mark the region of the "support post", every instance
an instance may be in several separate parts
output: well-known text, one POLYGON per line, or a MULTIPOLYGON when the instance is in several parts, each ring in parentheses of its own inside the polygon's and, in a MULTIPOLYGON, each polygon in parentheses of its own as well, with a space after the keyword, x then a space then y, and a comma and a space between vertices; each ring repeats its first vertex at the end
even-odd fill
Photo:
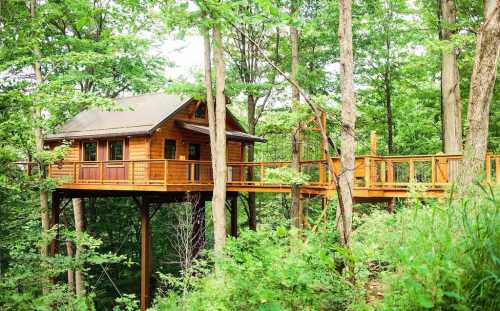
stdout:
POLYGON ((203 249, 205 241, 205 201, 202 195, 194 195, 191 201, 192 207, 192 231, 191 235, 192 251, 192 257, 195 258, 199 255, 200 251, 203 249))
POLYGON ((236 194, 236 195, 230 198, 230 205, 231 225, 231 230, 230 232, 232 237, 237 237, 238 235, 238 215, 237 204, 238 194, 236 194))
MULTIPOLYGON (((54 191, 53 193, 52 191, 52 209, 51 222, 51 226, 58 226, 59 224, 60 210, 61 196, 59 192, 58 191, 54 191)), ((57 254, 58 248, 59 230, 57 230, 57 234, 55 238, 51 240, 50 252, 51 256, 55 256, 57 254)))
POLYGON ((142 202, 140 207, 141 229, 140 233, 141 237, 141 288, 140 307, 141 311, 145 311, 149 307, 150 301, 150 280, 151 276, 150 259, 150 234, 151 236, 150 226, 149 203, 143 196, 142 202))

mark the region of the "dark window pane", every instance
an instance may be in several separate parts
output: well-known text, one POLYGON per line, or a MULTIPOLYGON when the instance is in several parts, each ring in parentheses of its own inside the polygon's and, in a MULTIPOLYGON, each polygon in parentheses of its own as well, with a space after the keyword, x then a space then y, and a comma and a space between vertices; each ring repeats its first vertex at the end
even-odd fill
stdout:
POLYGON ((84 150, 84 161, 96 161, 97 159, 97 143, 93 142, 91 143, 85 143, 83 144, 84 150))
POLYGON ((206 111, 204 106, 200 106, 196 109, 195 114, 195 116, 196 118, 200 118, 204 119, 206 114, 206 111))
POLYGON ((119 141, 109 141, 109 160, 123 160, 123 141, 121 140, 119 141))
POLYGON ((165 139, 164 152, 164 158, 167 159, 175 159, 176 157, 176 141, 167 139, 166 141, 165 139))

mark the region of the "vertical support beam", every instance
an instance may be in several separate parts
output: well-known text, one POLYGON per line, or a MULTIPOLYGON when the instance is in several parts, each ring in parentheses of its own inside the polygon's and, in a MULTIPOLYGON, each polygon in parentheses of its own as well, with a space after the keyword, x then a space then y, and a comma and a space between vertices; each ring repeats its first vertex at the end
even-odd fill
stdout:
POLYGON ((231 228, 230 233, 232 237, 237 237, 238 235, 238 214, 237 205, 238 193, 230 198, 230 206, 231 224, 231 228))
POLYGON ((379 163, 381 163, 380 175, 381 185, 383 186, 385 184, 386 180, 386 162, 387 161, 383 160, 379 163))
POLYGON ((409 162, 409 183, 416 182, 415 175, 415 168, 413 159, 410 159, 409 162))
POLYGON ((394 169, 393 162, 390 160, 388 160, 387 165, 387 182, 391 185, 395 184, 394 183, 394 169))
POLYGON ((377 138, 376 131, 372 130, 370 134, 370 155, 372 156, 376 156, 377 154, 377 138))
POLYGON ((371 170, 370 163, 370 159, 367 155, 364 160, 365 172, 365 187, 367 188, 371 187, 371 170))
POLYGON ((395 202, 395 198, 391 198, 388 202, 387 200, 387 208, 389 213, 393 213, 394 211, 395 202))
MULTIPOLYGON (((57 190, 53 192, 52 193, 52 209, 51 222, 51 226, 58 226, 60 221, 59 219, 60 217, 60 205, 62 198, 59 192, 57 190)), ((55 256, 57 254, 58 248, 59 230, 58 228, 56 237, 51 241, 50 250, 50 252, 51 256, 55 256)))
POLYGON ((151 236, 150 227, 149 202, 143 197, 140 207, 141 231, 140 230, 141 242, 141 286, 140 307, 141 311, 143 311, 147 309, 150 303, 150 281, 151 277, 150 260, 150 234, 151 236))
POLYGON ((103 163, 101 160, 99 163, 99 169, 100 183, 103 184, 104 174, 103 163))
POLYGON ((202 194, 191 196, 192 212, 192 233, 191 231, 192 254, 191 254, 193 258, 197 257, 204 246, 205 242, 205 200, 202 194))
POLYGON ((432 156, 431 161, 432 161, 431 166, 431 186, 433 190, 435 188, 436 180, 436 160, 434 156, 432 156))
POLYGON ((491 183, 491 155, 487 154, 486 156, 485 165, 486 175, 486 179, 487 183, 491 183))

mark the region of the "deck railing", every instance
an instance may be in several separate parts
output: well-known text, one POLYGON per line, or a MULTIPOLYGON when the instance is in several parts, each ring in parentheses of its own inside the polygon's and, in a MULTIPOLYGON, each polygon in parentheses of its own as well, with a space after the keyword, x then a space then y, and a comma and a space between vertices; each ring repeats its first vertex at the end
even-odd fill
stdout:
MULTIPOLYGON (((65 161, 53 164, 48 167, 48 175, 53 178, 58 179, 64 184, 100 184, 123 185, 210 185, 214 182, 211 161, 178 160, 124 160, 122 161, 65 161)), ((359 189, 405 189, 411 184, 419 184, 431 189, 441 189, 457 178, 457 174, 463 157, 459 155, 421 155, 417 156, 357 156, 354 169, 355 187, 359 189)), ((257 185, 290 186, 285 183, 277 183, 266 178, 270 168, 291 167, 291 161, 279 161, 275 162, 228 162, 228 185, 244 185, 248 186, 257 185)), ((333 187, 332 178, 329 173, 326 160, 312 160, 310 161, 301 161, 301 170, 310 177, 307 187, 333 187)), ((485 178, 488 183, 495 184, 500 180, 500 155, 488 154, 485 161, 485 178)), ((33 163, 19 162, 17 166, 29 173, 36 173, 36 169, 33 163)), ((336 174, 340 174, 340 162, 338 158, 332 158, 336 174)))

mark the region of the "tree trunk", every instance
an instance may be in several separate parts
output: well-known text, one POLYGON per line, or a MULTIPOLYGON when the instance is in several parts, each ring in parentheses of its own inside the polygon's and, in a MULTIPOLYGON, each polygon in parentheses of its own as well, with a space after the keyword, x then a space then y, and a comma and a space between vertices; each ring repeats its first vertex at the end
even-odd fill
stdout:
MULTIPOLYGON (((387 54, 386 61, 384 76, 384 85, 385 101, 386 111, 387 133, 387 138, 388 154, 394 154, 393 131, 394 125, 393 125, 392 102, 392 91, 391 78, 390 55, 390 39, 387 33, 386 40, 386 50, 387 54)), ((386 31, 390 31, 388 28, 386 31)))
MULTIPOLYGON (((248 114, 248 126, 249 134, 255 135, 255 128, 256 124, 255 119, 255 108, 256 104, 255 101, 255 97, 250 93, 247 98, 248 114)), ((247 201, 249 212, 249 229, 256 231, 256 193, 249 191, 247 201)), ((252 143, 247 145, 247 162, 254 162, 254 144, 252 143)), ((254 178, 254 171, 252 166, 248 167, 247 179, 251 182, 254 178)))
POLYGON ((469 127, 465 145, 464 162, 460 178, 461 188, 463 193, 468 190, 474 179, 481 175, 483 171, 483 164, 486 156, 489 120, 489 113, 491 100, 496 78, 498 57, 500 48, 500 2, 493 0, 487 0, 485 3, 485 21, 482 25, 477 37, 475 55, 475 61, 472 74, 471 81, 469 103, 467 119, 469 127))
MULTIPOLYGON (((74 213, 75 228, 77 240, 80 239, 84 231, 84 214, 83 199, 79 198, 74 198, 72 201, 74 213)), ((77 296, 81 296, 85 295, 85 278, 81 269, 75 269, 75 288, 77 296)), ((80 243, 76 243, 76 250, 75 257, 78 261, 80 259, 79 256, 83 253, 83 249, 80 243)))
MULTIPOLYGON (((442 52, 442 64, 441 83, 443 111, 443 126, 444 152, 450 154, 462 153, 462 139, 461 116, 461 104, 459 82, 459 77, 457 59, 453 48, 448 48, 442 52)), ((453 27, 456 17, 456 12, 455 5, 453 0, 441 0, 441 23, 442 31, 441 38, 445 41, 449 41, 453 32, 450 28, 453 27)))
MULTIPOLYGON (((299 36, 297 28, 291 25, 290 30, 291 58, 291 73, 290 78, 293 82, 292 89, 292 106, 294 111, 297 111, 300 104, 300 92, 298 88, 298 83, 297 78, 299 63, 298 54, 299 36)), ((300 195, 300 185, 292 185, 291 189, 292 205, 291 216, 293 225, 297 228, 302 228, 303 222, 303 213, 300 195)), ((300 149, 301 140, 300 129, 300 124, 296 124, 297 127, 292 135, 292 167, 295 171, 300 172, 300 156, 301 158, 300 149)), ((297 15, 297 2, 292 0, 291 15, 297 15)))
POLYGON ((214 250, 216 257, 221 257, 225 242, 226 235, 225 220, 226 184, 227 167, 226 160, 226 110, 224 88, 225 90, 225 65, 224 61, 222 35, 219 26, 213 27, 214 47, 214 59, 216 70, 216 91, 215 132, 216 136, 215 153, 212 158, 216 163, 216 173, 214 177, 213 202, 214 234, 214 250))
MULTIPOLYGON (((42 230, 43 234, 47 234, 50 228, 50 218, 48 210, 48 191, 42 190, 39 195, 42 230)), ((43 77, 41 69, 41 65, 39 61, 42 57, 41 51, 38 45, 36 38, 33 42, 35 42, 33 49, 33 55, 35 59, 33 66, 37 86, 40 86, 43 82, 43 77)), ((33 131, 37 153, 40 153, 44 151, 43 146, 44 145, 42 127, 35 125, 33 131)), ((34 107, 32 117, 35 124, 42 120, 41 108, 37 107, 34 107)), ((32 19, 36 18, 37 0, 32 0, 30 6, 30 15, 32 19)), ((41 247, 41 254, 43 257, 47 257, 49 253, 49 243, 44 243, 41 247)), ((43 182, 43 173, 46 167, 40 162, 41 182, 43 182)), ((44 294, 48 293, 48 288, 44 285, 42 289, 44 294)))
MULTIPOLYGON (((70 293, 74 294, 75 292, 75 274, 73 269, 69 268, 68 267, 67 274, 67 279, 68 279, 67 283, 70 293)), ((73 258, 74 254, 73 248, 73 244, 71 240, 67 239, 65 245, 66 243, 66 247, 67 257, 69 258, 73 258)), ((62 212, 64 227, 69 230, 69 223, 64 212, 62 212)))
POLYGON ((341 157, 340 161, 341 167, 341 173, 339 177, 339 183, 343 208, 343 211, 340 207, 337 212, 337 219, 344 217, 345 221, 337 221, 343 245, 350 246, 350 238, 352 223, 352 217, 353 199, 352 195, 354 179, 353 173, 355 162, 355 121, 356 117, 355 110, 355 103, 353 81, 353 62, 352 39, 352 33, 351 0, 340 0, 339 5, 340 16, 339 23, 340 60, 341 98, 342 96, 341 115, 342 128, 341 137, 341 157))

